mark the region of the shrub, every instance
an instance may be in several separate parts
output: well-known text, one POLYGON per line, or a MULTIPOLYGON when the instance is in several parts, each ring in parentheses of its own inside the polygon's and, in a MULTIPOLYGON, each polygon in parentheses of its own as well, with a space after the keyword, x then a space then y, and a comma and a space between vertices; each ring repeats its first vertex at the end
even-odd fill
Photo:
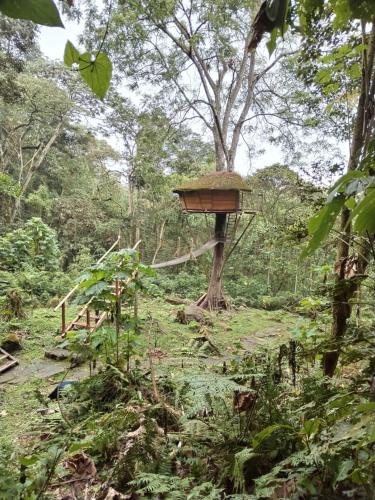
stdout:
POLYGON ((201 274, 194 270, 190 271, 192 272, 182 271, 176 275, 159 276, 159 280, 160 286, 166 294, 174 294, 186 298, 197 299, 204 291, 207 287, 207 279, 205 275, 201 274))
POLYGON ((1 265, 4 270, 17 270, 21 269, 26 265, 30 265, 39 270, 53 271, 58 269, 60 253, 58 248, 56 234, 50 227, 43 223, 41 219, 37 218, 33 218, 25 223, 23 227, 11 232, 0 238, 0 259, 1 265))

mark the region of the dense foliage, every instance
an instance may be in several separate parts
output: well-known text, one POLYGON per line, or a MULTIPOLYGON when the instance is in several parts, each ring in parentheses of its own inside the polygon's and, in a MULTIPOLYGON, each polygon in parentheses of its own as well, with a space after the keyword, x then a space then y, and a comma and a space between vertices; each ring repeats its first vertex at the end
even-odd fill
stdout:
POLYGON ((0 497, 36 500, 47 498, 114 500, 118 498, 223 499, 373 499, 375 487, 375 346, 374 342, 375 174, 375 12, 372 0, 190 1, 65 1, 59 6, 52 0, 27 2, 0 1, 0 344, 19 350, 20 367, 12 368, 15 379, 0 388, 0 418, 6 423, 0 443, 0 497), (231 171, 246 147, 253 167, 267 144, 276 144, 287 154, 261 169, 249 169, 246 180, 252 191, 241 199, 243 211, 224 220, 225 235, 210 253, 156 273, 148 265, 188 254, 212 237, 218 214, 183 214, 172 188, 215 169, 231 171), (46 60, 39 50, 37 24, 62 27, 64 18, 81 21, 83 50, 68 40, 62 63, 46 60), (54 380, 57 402, 49 402, 42 368, 36 370, 46 348, 70 358, 64 374, 54 380), (225 291, 230 311, 208 312, 194 304, 214 278, 225 291), (75 295, 69 296, 60 316, 51 310, 75 284, 75 295), (12 406, 12 384, 20 388, 22 406, 12 406), (118 245, 104 260, 96 261, 116 240, 118 245), (219 244, 225 250, 219 262, 219 244), (177 308, 163 309, 167 301, 177 308), (222 266, 215 276, 215 262, 222 266))

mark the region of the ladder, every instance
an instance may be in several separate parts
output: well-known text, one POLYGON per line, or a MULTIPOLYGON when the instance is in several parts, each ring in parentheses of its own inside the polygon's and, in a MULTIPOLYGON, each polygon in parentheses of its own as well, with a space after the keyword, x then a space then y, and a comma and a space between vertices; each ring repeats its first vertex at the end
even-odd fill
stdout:
POLYGON ((4 349, 0 348, 0 373, 2 373, 18 364, 18 360, 6 351, 4 349))
POLYGON ((90 309, 91 299, 79 312, 75 318, 63 329, 63 323, 61 330, 61 336, 64 337, 71 331, 75 331, 84 329, 91 333, 101 326, 103 322, 107 319, 108 313, 106 312, 101 312, 97 310, 93 311, 90 309))
MULTIPOLYGON (((93 299, 89 300, 78 313, 75 318, 71 322, 67 324, 66 319, 66 311, 68 303, 68 299, 75 293, 79 286, 78 284, 71 289, 68 293, 53 310, 56 311, 61 307, 61 336, 64 338, 69 331, 86 330, 90 333, 92 333, 98 328, 99 328, 106 319, 108 315, 107 311, 101 312, 95 309, 93 312, 91 305, 93 299)), ((97 264, 101 263, 114 248, 120 244, 120 235, 117 239, 113 244, 97 262, 97 264)), ((117 287, 115 293, 119 293, 117 287)))
POLYGON ((236 211, 235 213, 229 213, 227 216, 226 226, 225 231, 225 242, 226 244, 234 242, 239 222, 241 217, 241 212, 239 215, 236 211))

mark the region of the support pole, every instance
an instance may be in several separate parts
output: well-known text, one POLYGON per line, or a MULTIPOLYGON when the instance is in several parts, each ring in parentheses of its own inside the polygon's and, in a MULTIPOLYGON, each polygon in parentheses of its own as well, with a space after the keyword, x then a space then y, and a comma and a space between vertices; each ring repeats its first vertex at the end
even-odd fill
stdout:
POLYGON ((65 335, 66 323, 66 306, 64 301, 61 306, 61 331, 63 337, 65 335))

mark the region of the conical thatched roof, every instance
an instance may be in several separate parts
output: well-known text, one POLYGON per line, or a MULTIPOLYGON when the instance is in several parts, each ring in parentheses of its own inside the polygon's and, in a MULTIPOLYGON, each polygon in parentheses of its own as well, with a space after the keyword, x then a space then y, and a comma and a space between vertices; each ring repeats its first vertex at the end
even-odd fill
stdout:
POLYGON ((208 190, 227 190, 248 191, 252 191, 240 175, 236 173, 223 171, 225 172, 214 172, 183 184, 172 191, 176 193, 187 191, 208 190))

